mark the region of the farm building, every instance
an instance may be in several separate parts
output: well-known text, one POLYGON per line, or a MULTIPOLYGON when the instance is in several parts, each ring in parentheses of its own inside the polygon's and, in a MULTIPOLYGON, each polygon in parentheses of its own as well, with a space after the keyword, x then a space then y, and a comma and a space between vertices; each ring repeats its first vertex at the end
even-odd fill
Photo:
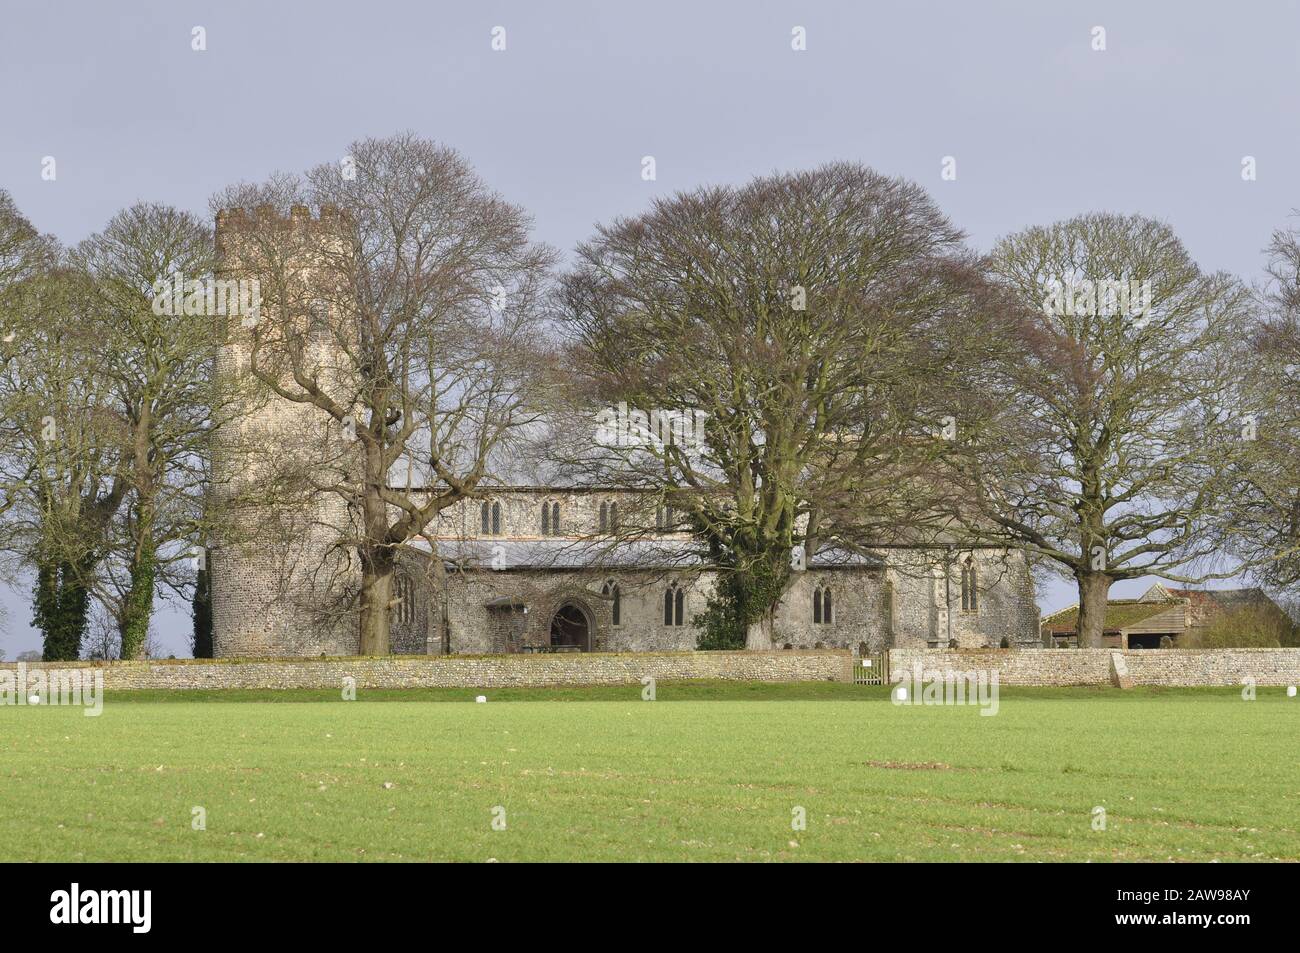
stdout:
MULTIPOLYGON (((1221 614, 1251 608, 1260 608, 1284 621, 1286 613, 1260 588, 1197 590, 1171 588, 1157 583, 1137 599, 1113 599, 1108 602, 1103 631, 1103 646, 1125 649, 1159 648, 1164 644, 1170 647, 1184 647, 1197 640, 1221 614)), ((1050 647, 1078 647, 1078 608, 1076 604, 1043 617, 1042 630, 1044 644, 1050 647)))

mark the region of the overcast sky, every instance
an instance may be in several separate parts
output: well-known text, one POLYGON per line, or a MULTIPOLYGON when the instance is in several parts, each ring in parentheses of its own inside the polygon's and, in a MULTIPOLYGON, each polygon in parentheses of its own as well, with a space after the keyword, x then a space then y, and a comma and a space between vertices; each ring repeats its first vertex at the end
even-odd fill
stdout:
MULTIPOLYGON (((640 210, 657 194, 848 158, 921 183, 981 250, 1007 232, 1091 210, 1147 214, 1170 222, 1202 266, 1256 278, 1270 233, 1300 205, 1300 2, 989 3, 599 2, 436 3, 342 2, 0 2, 0 182, 37 227, 73 244, 99 229, 115 211, 143 199, 206 213, 208 196, 225 185, 341 158, 352 139, 410 129, 463 151, 493 188, 533 211, 537 237, 566 250, 591 233, 593 223, 640 210), (657 180, 642 180, 644 156, 654 156, 657 180), (805 29, 806 51, 792 50, 793 28, 805 29), (56 180, 41 179, 44 158, 55 158, 56 180), (504 27, 505 50, 492 50, 494 27, 504 27), (940 178, 948 156, 955 158, 956 180, 940 178), (1255 158, 1256 179, 1242 179, 1246 156, 1255 158), (195 27, 203 27, 206 50, 193 50, 195 27)), ((0 645, 8 657, 38 646, 25 591, 4 595, 7 617, 0 645)), ((188 608, 161 613, 155 628, 165 652, 188 655, 188 608)), ((1044 610, 1075 601, 1063 584, 1047 593, 1044 610)), ((1114 595, 1131 595, 1144 585, 1117 585, 1114 595)))

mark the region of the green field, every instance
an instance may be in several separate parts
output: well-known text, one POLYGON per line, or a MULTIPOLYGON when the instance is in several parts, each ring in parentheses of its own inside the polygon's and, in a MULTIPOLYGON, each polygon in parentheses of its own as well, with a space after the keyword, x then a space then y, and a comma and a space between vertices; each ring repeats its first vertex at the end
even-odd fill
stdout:
POLYGON ((488 691, 489 704, 472 704, 473 691, 363 692, 351 703, 330 692, 111 694, 97 719, 72 708, 0 706, 0 860, 1012 860, 1300 860, 1300 700, 1267 688, 1249 703, 1235 690, 1002 690, 999 714, 983 718, 974 707, 894 706, 881 689, 839 684, 775 685, 659 684, 657 702, 640 701, 640 688, 488 691), (1093 830, 1092 810, 1106 809, 1106 830, 1093 830), (195 806, 206 811, 206 830, 192 829, 195 806), (796 807, 806 811, 806 830, 791 829, 796 807), (493 809, 504 808, 505 830, 493 829, 493 809))

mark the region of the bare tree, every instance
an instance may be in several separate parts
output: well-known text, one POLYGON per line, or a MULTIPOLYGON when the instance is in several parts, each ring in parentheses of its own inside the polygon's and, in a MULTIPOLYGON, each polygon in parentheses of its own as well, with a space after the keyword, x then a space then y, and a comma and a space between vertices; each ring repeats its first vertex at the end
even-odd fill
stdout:
POLYGON ((59 250, 56 240, 49 236, 42 236, 19 210, 7 191, 0 190, 0 309, 14 304, 8 296, 21 288, 25 281, 49 269, 57 259, 59 250))
POLYGON ((396 548, 421 535, 442 510, 480 491, 495 451, 536 418, 543 395, 538 372, 546 361, 539 324, 539 299, 553 254, 529 240, 530 217, 486 188, 463 158, 450 149, 407 134, 353 143, 346 163, 318 166, 301 178, 282 176, 261 185, 234 187, 213 199, 217 209, 242 211, 231 261, 238 276, 259 281, 264 311, 247 335, 251 373, 274 397, 309 409, 338 439, 317 441, 315 460, 297 474, 308 494, 333 494, 345 501, 353 527, 337 540, 360 562, 360 652, 387 654, 396 548), (315 207, 330 235, 306 244, 292 240, 294 217, 308 214, 315 207))
POLYGON ((1293 591, 1300 583, 1300 416, 1300 230, 1294 227, 1276 230, 1266 251, 1268 279, 1257 292, 1265 320, 1242 357, 1241 367, 1256 370, 1252 377, 1263 412, 1258 429, 1258 451, 1242 474, 1240 489, 1232 500, 1231 511, 1234 532, 1228 542, 1237 554, 1271 585, 1293 591))
POLYGON ((120 464, 128 495, 112 522, 110 557, 101 576, 100 595, 118 623, 122 658, 137 658, 144 650, 156 595, 166 588, 178 592, 193 584, 192 553, 214 511, 204 507, 205 470, 203 460, 213 432, 230 421, 238 405, 233 394, 222 393, 211 371, 217 338, 217 325, 207 313, 206 283, 212 279, 214 251, 211 229, 194 215, 156 204, 139 204, 116 215, 102 231, 77 246, 70 261, 82 274, 90 294, 88 324, 99 346, 93 368, 88 370, 106 387, 120 424, 123 452, 120 464))
POLYGON ((121 473, 121 425, 104 381, 93 372, 102 344, 89 329, 90 295, 82 276, 56 259, 12 289, 6 309, 5 359, 0 377, 0 482, 5 494, 5 550, 36 575, 33 623, 44 633, 46 659, 76 659, 80 653, 96 571, 107 550, 107 528, 127 492, 127 484, 121 473))
POLYGON ((729 591, 729 615, 743 623, 747 648, 771 647, 773 614, 802 566, 824 548, 867 550, 887 543, 919 545, 938 532, 935 463, 953 449, 941 432, 967 414, 978 415, 981 399, 964 385, 996 335, 985 334, 984 283, 957 230, 918 186, 851 164, 832 164, 809 172, 760 178, 741 188, 704 188, 655 202, 650 212, 601 227, 594 239, 578 247, 578 265, 564 280, 558 312, 572 342, 570 375, 580 383, 572 400, 587 411, 586 446, 570 441, 569 462, 585 460, 595 481, 652 491, 642 512, 623 522, 621 537, 654 534, 664 511, 691 534, 722 574, 720 586, 729 591), (592 409, 606 407, 594 424, 617 437, 593 441, 592 409))
POLYGON ((1248 331, 1251 314, 1248 292, 1230 275, 1201 273, 1169 226, 1146 218, 1096 214, 1022 231, 1001 241, 992 254, 993 275, 1021 304, 1016 358, 997 366, 995 386, 1006 402, 1003 414, 973 437, 965 471, 969 479, 968 529, 975 537, 1024 547, 1035 558, 1052 560, 1076 581, 1080 594, 1080 645, 1100 646, 1108 593, 1112 582, 1152 574, 1184 583, 1226 577, 1237 570, 1214 563, 1221 542, 1225 504, 1254 451, 1255 409, 1235 356, 1248 331))

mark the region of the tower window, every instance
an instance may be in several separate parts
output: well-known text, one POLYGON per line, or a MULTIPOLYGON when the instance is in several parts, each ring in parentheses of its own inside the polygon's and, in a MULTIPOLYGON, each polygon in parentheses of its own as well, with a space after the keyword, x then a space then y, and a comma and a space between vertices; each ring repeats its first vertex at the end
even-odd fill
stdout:
POLYGON ((330 307, 328 301, 317 299, 308 311, 307 322, 307 334, 310 341, 315 342, 326 342, 332 337, 332 326, 330 318, 330 307))
POLYGON ((677 516, 674 510, 671 506, 662 506, 657 511, 657 529, 662 532, 669 532, 673 531, 677 524, 677 516))

